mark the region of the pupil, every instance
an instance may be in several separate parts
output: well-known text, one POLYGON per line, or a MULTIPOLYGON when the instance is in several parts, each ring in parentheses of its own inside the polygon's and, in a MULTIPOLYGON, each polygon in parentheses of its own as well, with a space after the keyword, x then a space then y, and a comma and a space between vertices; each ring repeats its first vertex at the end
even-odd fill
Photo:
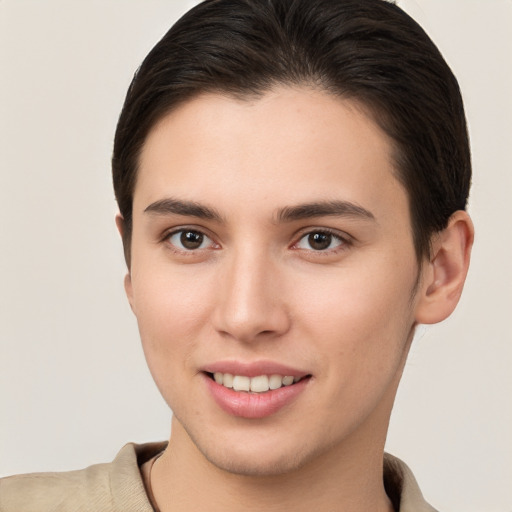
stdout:
POLYGON ((333 238, 330 234, 320 233, 313 233, 309 235, 308 240, 311 247, 316 250, 323 250, 329 247, 333 238))
POLYGON ((203 234, 193 231, 184 231, 181 235, 180 240, 183 246, 188 249, 196 249, 200 247, 203 241, 203 234))

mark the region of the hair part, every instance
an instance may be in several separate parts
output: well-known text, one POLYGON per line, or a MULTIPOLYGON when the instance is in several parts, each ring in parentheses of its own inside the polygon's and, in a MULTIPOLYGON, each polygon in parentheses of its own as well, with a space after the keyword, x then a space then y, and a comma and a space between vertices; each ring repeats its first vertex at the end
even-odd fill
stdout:
POLYGON ((417 23, 393 3, 382 0, 221 0, 206 0, 189 11, 171 28, 150 52, 136 73, 129 88, 116 130, 112 163, 115 194, 124 223, 123 241, 126 261, 129 267, 132 221, 132 206, 140 153, 150 131, 160 120, 178 106, 203 93, 219 93, 242 99, 258 97, 278 85, 312 87, 341 98, 352 100, 361 105, 392 141, 396 176, 406 189, 409 200, 414 245, 419 263, 430 254, 430 240, 433 234, 444 229, 453 213, 466 207, 471 177, 471 162, 464 108, 457 81, 435 45, 417 23))

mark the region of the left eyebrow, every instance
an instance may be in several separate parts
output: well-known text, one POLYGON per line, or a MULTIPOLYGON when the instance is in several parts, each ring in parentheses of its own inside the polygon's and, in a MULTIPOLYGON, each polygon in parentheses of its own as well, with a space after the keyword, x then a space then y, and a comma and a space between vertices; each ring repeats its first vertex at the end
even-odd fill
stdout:
POLYGON ((314 202, 285 207, 278 211, 277 216, 278 222, 289 222, 297 220, 301 220, 314 217, 333 216, 360 218, 375 221, 375 217, 372 212, 354 203, 346 201, 335 200, 333 201, 328 201, 314 202))

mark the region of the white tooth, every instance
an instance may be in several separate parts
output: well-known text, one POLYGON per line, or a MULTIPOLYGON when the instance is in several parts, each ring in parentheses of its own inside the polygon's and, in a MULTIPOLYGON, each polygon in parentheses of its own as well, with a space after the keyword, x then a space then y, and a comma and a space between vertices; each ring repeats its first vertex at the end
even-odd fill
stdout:
POLYGON ((233 375, 226 373, 224 374, 223 375, 223 386, 228 388, 232 388, 233 386, 233 382, 234 378, 233 375))
POLYGON ((271 390, 278 389, 282 386, 282 376, 280 375, 271 375, 269 379, 269 387, 271 390))
POLYGON ((302 377, 294 377, 294 383, 298 382, 301 378, 302 377))
POLYGON ((219 372, 216 372, 213 374, 215 382, 222 385, 223 383, 223 374, 219 372))
POLYGON ((250 378, 245 376, 237 376, 239 375, 233 377, 233 389, 236 391, 247 391, 247 393, 250 389, 250 378))
POLYGON ((294 377, 292 376, 284 376, 282 380, 283 385, 286 386, 293 384, 294 380, 294 377))
POLYGON ((253 377, 250 381, 250 390, 253 392, 265 392, 269 390, 269 380, 267 376, 265 375, 260 375, 262 376, 253 377))

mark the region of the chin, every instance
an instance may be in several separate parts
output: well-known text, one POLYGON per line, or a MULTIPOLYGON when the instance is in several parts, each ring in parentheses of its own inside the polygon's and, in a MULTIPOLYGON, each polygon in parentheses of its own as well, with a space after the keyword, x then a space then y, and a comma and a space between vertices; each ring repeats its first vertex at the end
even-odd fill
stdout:
POLYGON ((242 454, 233 450, 228 453, 217 454, 203 452, 203 454, 208 461, 219 469, 232 474, 251 477, 273 477, 291 473, 301 468, 307 461, 308 457, 303 457, 299 454, 287 454, 283 453, 270 455, 266 456, 260 452, 254 455, 242 454))
POLYGON ((273 443, 268 437, 258 439, 258 436, 252 436, 251 442, 236 442, 232 439, 218 439, 217 443, 213 444, 202 439, 191 436, 190 437, 196 448, 209 463, 221 470, 232 474, 255 477, 277 476, 292 473, 305 466, 318 455, 320 450, 316 450, 306 442, 296 443, 289 442, 285 439, 276 439, 273 443))

